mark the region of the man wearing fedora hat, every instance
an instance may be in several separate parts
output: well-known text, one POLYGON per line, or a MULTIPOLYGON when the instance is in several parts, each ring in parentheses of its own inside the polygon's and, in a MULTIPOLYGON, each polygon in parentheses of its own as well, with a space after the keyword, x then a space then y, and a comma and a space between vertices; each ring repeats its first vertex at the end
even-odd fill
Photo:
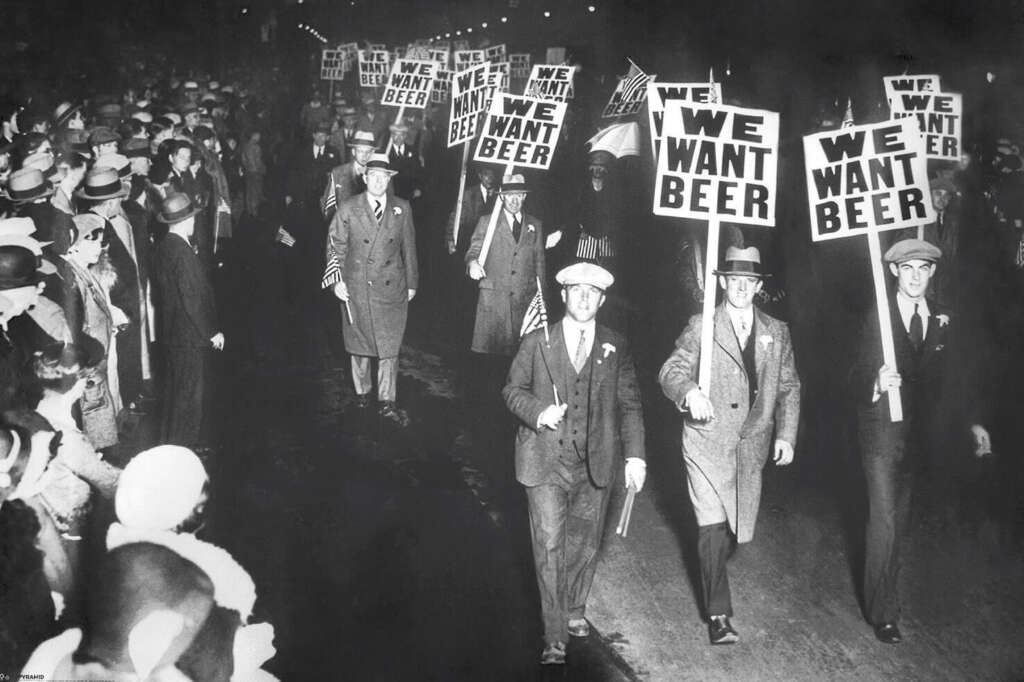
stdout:
POLYGON ((596 322, 596 315, 614 278, 605 268, 589 263, 579 263, 563 268, 556 276, 566 308, 565 318, 547 328, 526 334, 514 359, 502 394, 508 410, 516 417, 515 462, 516 479, 526 488, 536 575, 541 598, 545 645, 541 664, 564 664, 568 637, 585 637, 590 633, 584 610, 593 579, 611 486, 617 478, 616 467, 625 461, 625 485, 640 492, 646 479, 644 432, 641 398, 634 363, 624 337, 596 322))
POLYGON ((16 215, 31 218, 36 226, 38 239, 51 243, 50 252, 59 256, 67 251, 72 239, 73 227, 71 216, 57 209, 50 201, 55 189, 51 182, 45 178, 43 172, 36 168, 24 168, 13 173, 9 180, 6 193, 8 198, 14 203, 16 215))
POLYGON ((409 127, 404 123, 395 123, 390 125, 391 143, 389 154, 389 164, 399 173, 394 182, 394 194, 409 201, 417 200, 422 194, 422 174, 423 168, 418 154, 408 142, 409 127))
POLYGON ((348 162, 352 160, 352 149, 350 145, 357 131, 358 111, 342 99, 335 102, 336 119, 333 124, 332 131, 328 142, 333 147, 341 151, 343 162, 348 162))
POLYGON ((358 130, 347 143, 351 156, 351 160, 332 169, 321 197, 321 212, 329 221, 339 205, 348 199, 364 191, 366 186, 364 176, 367 164, 375 150, 373 135, 370 131, 358 130))
POLYGON ((342 279, 334 285, 334 293, 342 302, 342 327, 345 347, 351 356, 352 375, 358 407, 367 407, 373 383, 370 373, 371 358, 378 357, 378 396, 381 403, 380 415, 404 427, 409 422, 405 411, 396 406, 396 387, 399 352, 406 324, 409 303, 416 294, 419 276, 412 209, 407 201, 386 192, 394 172, 389 166, 387 156, 375 153, 368 161, 366 169, 367 191, 342 202, 331 223, 328 238, 328 248, 336 252, 342 279))
POLYGON ((374 135, 376 148, 380 149, 385 146, 389 130, 389 124, 386 114, 380 110, 377 98, 372 89, 363 89, 360 97, 362 110, 357 121, 357 128, 361 130, 370 130, 374 135))
POLYGON ((992 454, 989 432, 978 422, 982 398, 970 381, 958 388, 956 396, 945 395, 951 386, 943 381, 951 371, 964 374, 968 359, 950 349, 958 322, 946 307, 925 295, 943 252, 936 246, 920 239, 905 239, 892 244, 883 257, 897 285, 889 303, 896 367, 884 364, 878 313, 873 309, 867 314, 852 373, 852 391, 856 403, 857 433, 868 496, 868 510, 863 593, 865 612, 878 640, 892 645, 903 640, 899 627, 900 545, 909 526, 911 488, 916 475, 929 464, 932 452, 962 442, 968 432, 973 440, 971 452, 980 458, 992 454), (899 388, 904 420, 895 423, 890 419, 889 389, 899 388), (952 401, 954 410, 947 412, 945 402, 952 401))
POLYGON ((702 315, 694 315, 676 342, 676 348, 660 369, 659 382, 665 395, 685 414, 681 447, 687 471, 689 493, 697 521, 702 593, 712 645, 735 643, 739 637, 729 621, 733 614, 726 564, 734 542, 745 543, 752 540, 760 499, 762 471, 769 457, 780 467, 792 462, 799 421, 800 387, 788 326, 754 307, 754 298, 764 284, 759 249, 729 247, 722 268, 716 272, 725 300, 715 309, 709 396, 698 385, 702 315))
POLYGON ((210 406, 212 399, 210 380, 213 350, 223 350, 225 339, 219 329, 213 292, 210 282, 190 243, 199 209, 186 194, 173 194, 163 201, 157 219, 168 226, 168 234, 156 247, 152 264, 158 337, 165 354, 165 371, 163 377, 163 413, 161 423, 161 442, 193 447, 208 446, 210 406))

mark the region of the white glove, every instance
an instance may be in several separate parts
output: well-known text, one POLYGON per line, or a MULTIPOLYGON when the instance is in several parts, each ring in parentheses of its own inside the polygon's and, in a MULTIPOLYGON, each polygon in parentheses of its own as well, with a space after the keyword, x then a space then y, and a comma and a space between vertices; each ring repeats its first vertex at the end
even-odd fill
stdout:
POLYGON ((564 417, 569 406, 566 403, 561 405, 550 405, 539 415, 537 424, 538 428, 546 427, 552 430, 556 429, 564 417))
POLYGON ((562 231, 558 230, 549 234, 546 238, 545 245, 545 249, 551 249, 559 243, 562 236, 562 231))
POLYGON ((644 460, 635 457, 631 457, 626 460, 624 476, 625 482, 625 486, 634 488, 636 492, 640 492, 643 488, 646 477, 646 464, 644 460))
POLYGON ((773 454, 773 462, 778 466, 785 466, 793 462, 794 452, 793 445, 786 441, 777 438, 774 443, 773 454))
POLYGON ((339 281, 334 285, 333 290, 335 296, 342 301, 348 302, 349 298, 349 293, 346 285, 343 281, 339 281))

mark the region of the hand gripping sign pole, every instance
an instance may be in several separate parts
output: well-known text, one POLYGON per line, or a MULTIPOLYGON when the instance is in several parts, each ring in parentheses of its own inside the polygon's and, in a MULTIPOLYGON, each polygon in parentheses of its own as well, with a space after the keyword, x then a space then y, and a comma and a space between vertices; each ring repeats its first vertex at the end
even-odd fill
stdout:
MULTIPOLYGON (((886 292, 879 236, 878 231, 870 230, 867 236, 872 267, 872 271, 883 354, 884 363, 895 370, 897 366, 895 355, 894 342, 888 298, 886 292)), ((903 414, 900 387, 893 387, 888 390, 888 398, 891 421, 895 423, 903 420, 903 414)))

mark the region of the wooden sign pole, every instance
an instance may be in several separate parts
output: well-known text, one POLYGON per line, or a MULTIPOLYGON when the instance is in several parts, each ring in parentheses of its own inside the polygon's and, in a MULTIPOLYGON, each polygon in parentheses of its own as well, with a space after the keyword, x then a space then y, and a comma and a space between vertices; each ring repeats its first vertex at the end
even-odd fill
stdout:
MULTIPOLYGON (((395 120, 393 125, 400 125, 403 119, 405 106, 404 105, 399 107, 398 113, 395 120)), ((393 139, 389 133, 388 141, 385 152, 384 151, 385 155, 389 155, 391 150, 393 146, 393 139)))
POLYGON ((717 269, 720 232, 720 220, 716 214, 709 217, 707 246, 705 257, 704 289, 698 378, 698 383, 701 391, 705 396, 710 398, 711 363, 713 348, 715 304, 717 289, 714 271, 717 269))
MULTIPOLYGON (((867 235, 873 276, 883 353, 883 363, 895 369, 896 364, 893 335, 888 297, 887 297, 879 236, 878 231, 870 230, 867 235)), ((889 406, 891 422, 901 422, 903 417, 900 388, 889 389, 889 406)))
POLYGON ((453 242, 457 247, 460 228, 460 224, 463 207, 463 199, 465 190, 467 175, 467 169, 469 154, 470 141, 463 142, 463 150, 458 191, 455 210, 453 233, 453 242))
MULTIPOLYGON (((483 268, 490 248, 502 204, 501 200, 496 200, 490 218, 480 253, 477 260, 483 268)), ((512 175, 514 170, 514 164, 507 164, 504 175, 512 175)))

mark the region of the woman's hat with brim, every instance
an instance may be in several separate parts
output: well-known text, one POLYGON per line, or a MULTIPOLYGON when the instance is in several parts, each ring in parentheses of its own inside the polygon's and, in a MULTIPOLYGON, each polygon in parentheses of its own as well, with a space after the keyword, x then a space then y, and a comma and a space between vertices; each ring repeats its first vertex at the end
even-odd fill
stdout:
POLYGON ((763 272, 759 250, 755 247, 739 248, 730 246, 727 250, 722 268, 714 271, 715 275, 723 276, 732 275, 751 276, 765 278, 771 276, 763 272))
POLYGON ((188 195, 181 193, 169 195, 162 203, 157 218, 158 221, 171 225, 181 222, 195 215, 203 209, 194 205, 191 199, 188 195))
POLYGON ((390 176, 396 175, 399 171, 391 169, 388 156, 384 154, 374 153, 366 165, 366 172, 368 173, 372 171, 387 173, 390 176))
POLYGON ((127 197, 128 191, 118 174, 116 169, 108 167, 96 167, 87 173, 80 189, 75 192, 75 196, 81 199, 96 201, 127 197))
POLYGON ((7 187, 3 194, 16 204, 29 202, 52 195, 55 190, 54 186, 45 178, 43 172, 37 168, 23 168, 9 175, 7 187))

